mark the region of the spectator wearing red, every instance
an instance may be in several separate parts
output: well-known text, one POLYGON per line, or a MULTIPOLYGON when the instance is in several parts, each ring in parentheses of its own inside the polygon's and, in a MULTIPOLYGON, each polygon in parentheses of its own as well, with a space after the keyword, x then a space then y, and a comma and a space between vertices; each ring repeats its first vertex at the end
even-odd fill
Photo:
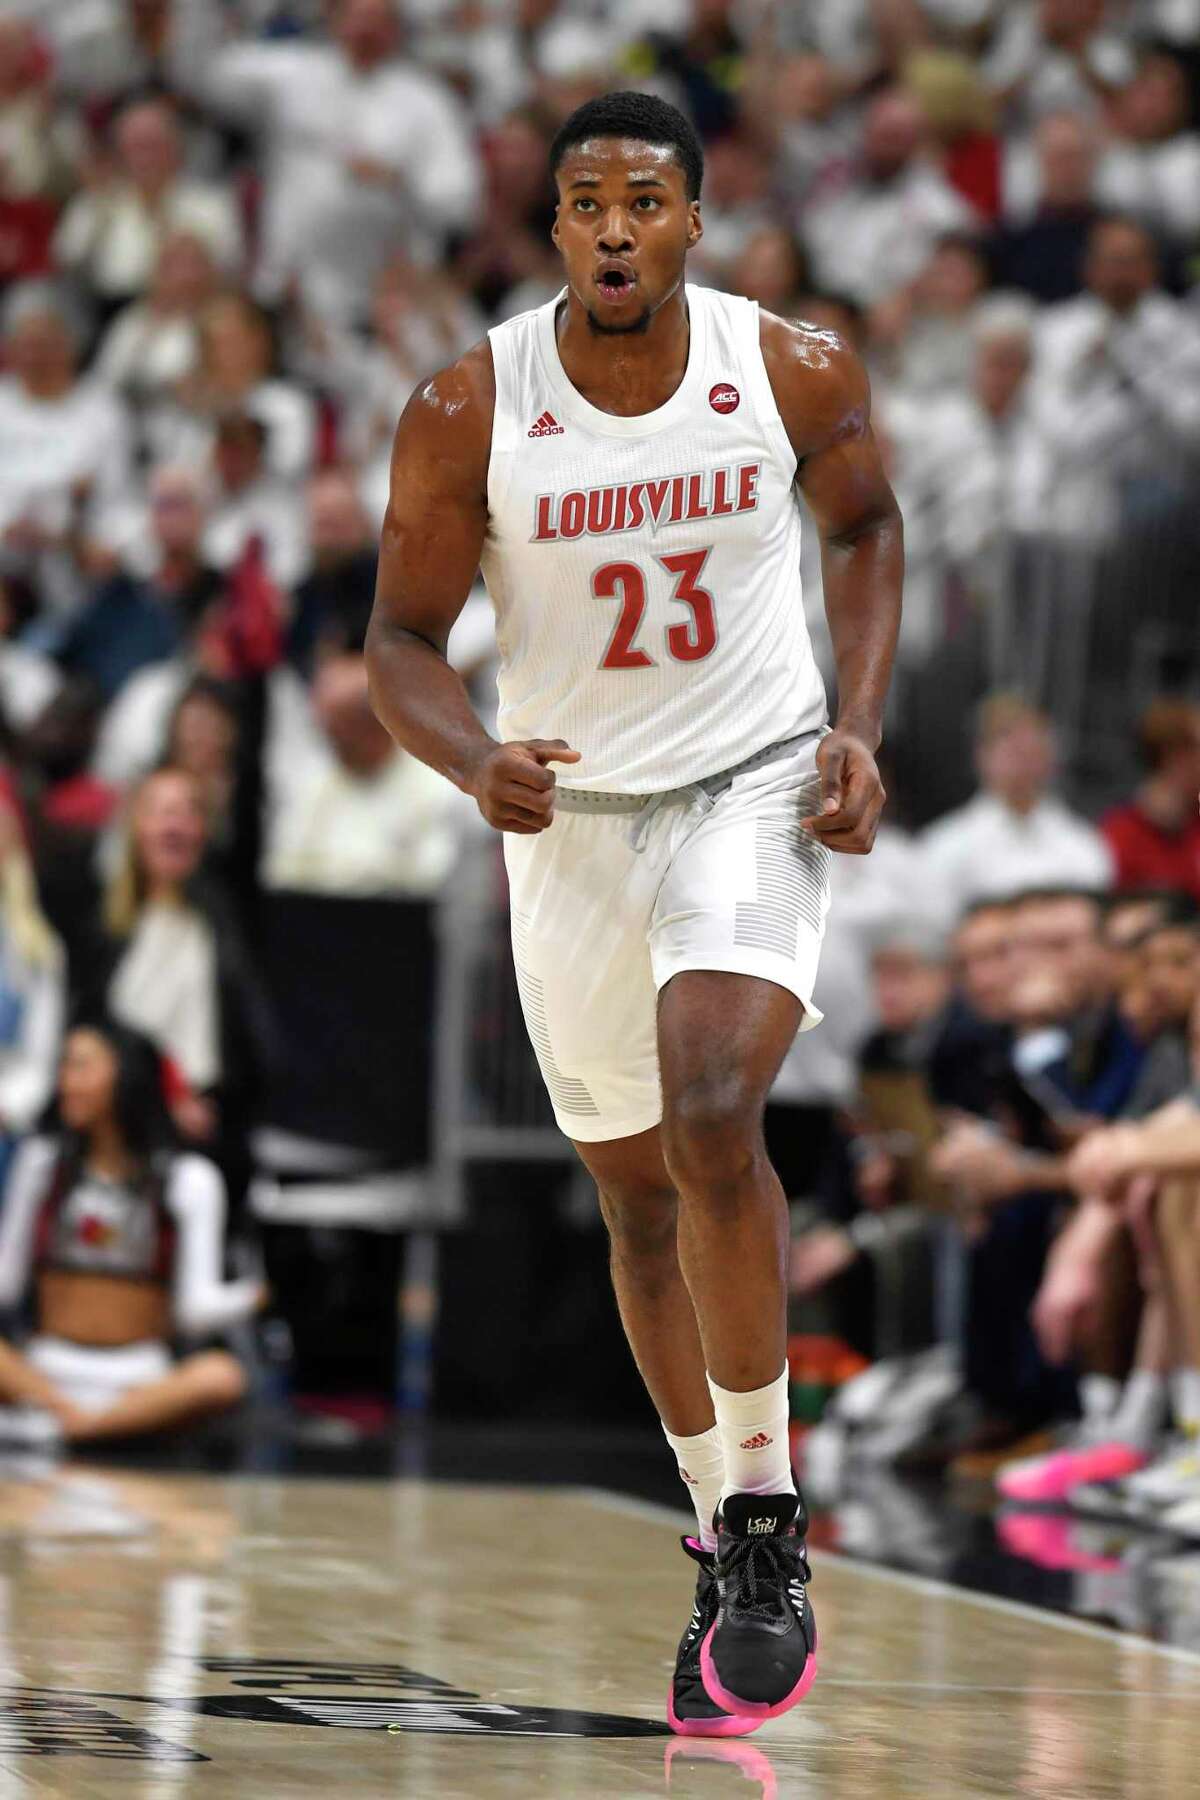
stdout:
POLYGON ((1139 724, 1139 749, 1147 775, 1131 800, 1110 810, 1100 825, 1112 852, 1119 889, 1175 888, 1200 898, 1200 707, 1181 699, 1160 699, 1149 707, 1139 724))

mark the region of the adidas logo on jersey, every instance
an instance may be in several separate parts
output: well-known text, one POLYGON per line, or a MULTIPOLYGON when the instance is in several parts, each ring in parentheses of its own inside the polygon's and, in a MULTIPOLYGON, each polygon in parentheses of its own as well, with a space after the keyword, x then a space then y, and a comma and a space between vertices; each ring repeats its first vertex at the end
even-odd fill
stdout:
POLYGON ((545 411, 529 430, 527 435, 531 438, 537 438, 564 434, 564 429, 556 420, 551 412, 545 411))
POLYGON ((756 1450, 766 1448, 774 1442, 774 1438, 760 1431, 739 1444, 739 1448, 746 1450, 756 1450))

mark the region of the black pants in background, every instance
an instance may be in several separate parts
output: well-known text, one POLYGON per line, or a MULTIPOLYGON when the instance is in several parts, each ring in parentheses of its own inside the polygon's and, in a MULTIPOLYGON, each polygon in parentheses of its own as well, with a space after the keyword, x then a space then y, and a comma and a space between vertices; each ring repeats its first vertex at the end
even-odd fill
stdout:
POLYGON ((344 1227, 266 1225, 262 1229, 264 1259, 275 1311, 286 1320, 292 1335, 294 1355, 292 1385, 296 1394, 369 1396, 391 1402, 395 1397, 398 1345, 397 1299, 406 1240, 402 1234, 344 1227))

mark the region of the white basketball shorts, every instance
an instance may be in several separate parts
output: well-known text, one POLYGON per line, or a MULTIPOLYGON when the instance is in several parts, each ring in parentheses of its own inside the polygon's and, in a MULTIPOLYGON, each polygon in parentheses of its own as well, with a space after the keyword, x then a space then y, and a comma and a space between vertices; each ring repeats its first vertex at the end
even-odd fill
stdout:
POLYGON ((690 969, 727 971, 766 979, 794 993, 806 1008, 802 1030, 820 1022, 812 997, 829 898, 830 852, 799 827, 819 801, 815 756, 823 731, 765 751, 731 771, 665 794, 635 797, 560 791, 553 824, 537 835, 505 834, 515 966, 525 1020, 561 1130, 575 1141, 604 1141, 635 1135, 660 1122, 662 1107, 657 1041, 657 994, 673 976, 690 969))
POLYGON ((152 1383, 167 1374, 174 1364, 167 1344, 154 1340, 143 1340, 121 1347, 98 1347, 81 1345, 42 1334, 31 1338, 25 1348, 26 1358, 78 1407, 87 1411, 104 1411, 131 1389, 152 1383))

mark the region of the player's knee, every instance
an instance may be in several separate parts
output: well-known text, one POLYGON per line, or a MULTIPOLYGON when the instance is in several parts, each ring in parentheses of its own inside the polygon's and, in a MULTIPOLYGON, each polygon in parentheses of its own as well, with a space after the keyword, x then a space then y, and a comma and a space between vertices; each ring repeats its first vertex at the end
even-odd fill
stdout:
POLYGON ((199 1397, 205 1405, 217 1410, 226 1410, 238 1404, 246 1394, 248 1384, 244 1370, 236 1358, 224 1350, 200 1353, 193 1361, 191 1372, 196 1383, 199 1397))
POLYGON ((682 1192, 712 1189, 715 1193, 739 1184, 754 1162, 761 1148, 761 1101, 737 1071, 716 1076, 703 1075, 683 1086, 677 1094, 665 1099, 662 1132, 664 1153, 669 1171, 682 1192))
POLYGON ((636 1182, 618 1182, 606 1185, 600 1192, 601 1212, 616 1254, 633 1263, 649 1262, 675 1254, 677 1222, 677 1197, 671 1188, 636 1182))

